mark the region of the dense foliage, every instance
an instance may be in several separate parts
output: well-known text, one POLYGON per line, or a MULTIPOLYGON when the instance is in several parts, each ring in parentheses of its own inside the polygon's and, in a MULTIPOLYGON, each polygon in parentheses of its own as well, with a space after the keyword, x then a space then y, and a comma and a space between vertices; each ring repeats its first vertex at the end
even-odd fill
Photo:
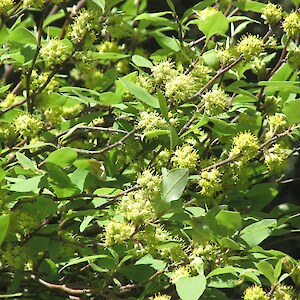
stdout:
POLYGON ((179 16, 173 1, 167 0, 169 11, 149 12, 146 0, 83 0, 79 1, 3 0, 0 4, 1 79, 0 126, 1 151, 0 188, 0 297, 30 299, 113 299, 192 300, 203 299, 288 300, 299 299, 300 265, 296 259, 273 246, 300 231, 300 206, 290 204, 281 199, 279 205, 272 203, 278 193, 278 186, 290 180, 284 174, 290 157, 299 154, 299 110, 300 22, 299 1, 294 0, 285 7, 263 1, 204 0, 199 2, 179 16))

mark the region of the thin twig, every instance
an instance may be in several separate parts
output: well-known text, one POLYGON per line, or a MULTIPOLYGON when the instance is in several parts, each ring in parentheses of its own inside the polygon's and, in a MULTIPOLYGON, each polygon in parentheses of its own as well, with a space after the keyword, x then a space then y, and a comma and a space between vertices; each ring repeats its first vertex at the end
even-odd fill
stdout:
POLYGON ((110 150, 123 144, 123 142, 136 132, 137 129, 135 129, 129 132, 123 137, 118 141, 100 150, 87 150, 75 148, 71 148, 74 150, 79 153, 83 154, 94 155, 103 153, 110 150))

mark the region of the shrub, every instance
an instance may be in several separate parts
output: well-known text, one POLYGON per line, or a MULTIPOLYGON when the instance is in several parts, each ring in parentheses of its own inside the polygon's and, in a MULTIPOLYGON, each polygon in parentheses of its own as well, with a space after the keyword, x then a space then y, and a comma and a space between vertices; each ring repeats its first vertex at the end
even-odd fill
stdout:
POLYGON ((290 157, 298 154, 299 130, 299 49, 300 15, 296 6, 289 12, 277 4, 254 1, 200 1, 180 15, 171 0, 167 0, 169 11, 149 12, 146 0, 82 0, 76 1, 0 1, 1 80, 0 125, 1 148, 0 187, 0 291, 2 296, 29 299, 223 299, 298 299, 300 265, 296 258, 275 248, 275 244, 299 231, 299 206, 275 201, 279 186, 287 180, 285 172, 290 157))

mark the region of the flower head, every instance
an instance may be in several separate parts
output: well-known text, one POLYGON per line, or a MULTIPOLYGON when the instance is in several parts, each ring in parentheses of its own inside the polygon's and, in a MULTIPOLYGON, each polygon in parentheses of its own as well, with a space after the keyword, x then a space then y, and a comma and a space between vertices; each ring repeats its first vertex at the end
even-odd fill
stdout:
POLYGON ((174 77, 167 82, 165 86, 165 94, 168 98, 173 100, 178 103, 190 97, 195 93, 197 89, 196 86, 196 82, 197 82, 196 78, 189 74, 181 74, 174 77))
POLYGON ((3 14, 7 13, 13 6, 14 5, 14 1, 12 0, 3 0, 1 1, 0 2, 0 15, 3 14))
POLYGON ((230 101, 230 98, 223 90, 219 89, 215 89, 215 90, 207 92, 202 98, 203 98, 204 105, 206 110, 207 115, 217 115, 223 113, 228 105, 230 101))
POLYGON ((232 156, 238 155, 242 155, 241 162, 246 162, 256 156, 260 147, 258 139, 253 133, 249 132, 241 132, 233 138, 233 141, 232 148, 229 155, 232 156))
POLYGON ((200 194, 204 196, 210 197, 214 197, 218 193, 222 191, 222 178, 223 174, 219 171, 219 169, 214 168, 214 169, 207 171, 202 171, 200 174, 199 185, 201 188, 200 194))
POLYGON ((40 52, 42 58, 46 61, 48 65, 55 65, 63 63, 67 58, 68 57, 68 53, 69 51, 67 47, 61 40, 55 39, 50 39, 42 48, 40 52))
POLYGON ((250 60, 258 56, 264 52, 264 43, 262 39, 255 35, 248 34, 250 35, 243 36, 241 40, 239 42, 236 47, 237 52, 241 55, 247 60, 250 60))
POLYGON ((300 33, 300 13, 297 11, 293 12, 291 12, 284 20, 283 24, 283 28, 287 35, 291 37, 292 37, 300 33))
POLYGON ((269 300, 270 298, 268 297, 266 293, 260 286, 255 285, 247 288, 244 294, 243 300, 269 300))
POLYGON ((176 167, 181 168, 196 168, 198 159, 199 159, 199 154, 198 156, 197 152, 193 146, 189 145, 182 145, 184 146, 177 147, 172 158, 172 161, 176 167))
POLYGON ((282 7, 279 6, 275 4, 269 3, 262 9, 262 18, 266 20, 266 24, 267 23, 271 25, 274 25, 280 21, 282 19, 283 11, 282 7))

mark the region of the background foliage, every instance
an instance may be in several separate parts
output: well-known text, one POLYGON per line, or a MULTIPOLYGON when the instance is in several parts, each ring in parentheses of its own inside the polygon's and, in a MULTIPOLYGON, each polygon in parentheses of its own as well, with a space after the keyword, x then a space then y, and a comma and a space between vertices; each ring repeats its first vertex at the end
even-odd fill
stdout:
POLYGON ((300 207, 276 196, 282 185, 294 180, 284 174, 289 160, 299 152, 299 71, 300 53, 299 42, 300 24, 299 1, 285 1, 282 6, 261 1, 195 0, 187 9, 181 2, 168 0, 159 6, 144 0, 97 0, 77 1, 8 0, 0 2, 1 109, 0 114, 1 163, 0 174, 0 298, 45 299, 184 299, 244 299, 248 300, 283 299, 299 299, 300 265, 292 253, 284 253, 283 244, 298 234, 300 226, 300 207))

